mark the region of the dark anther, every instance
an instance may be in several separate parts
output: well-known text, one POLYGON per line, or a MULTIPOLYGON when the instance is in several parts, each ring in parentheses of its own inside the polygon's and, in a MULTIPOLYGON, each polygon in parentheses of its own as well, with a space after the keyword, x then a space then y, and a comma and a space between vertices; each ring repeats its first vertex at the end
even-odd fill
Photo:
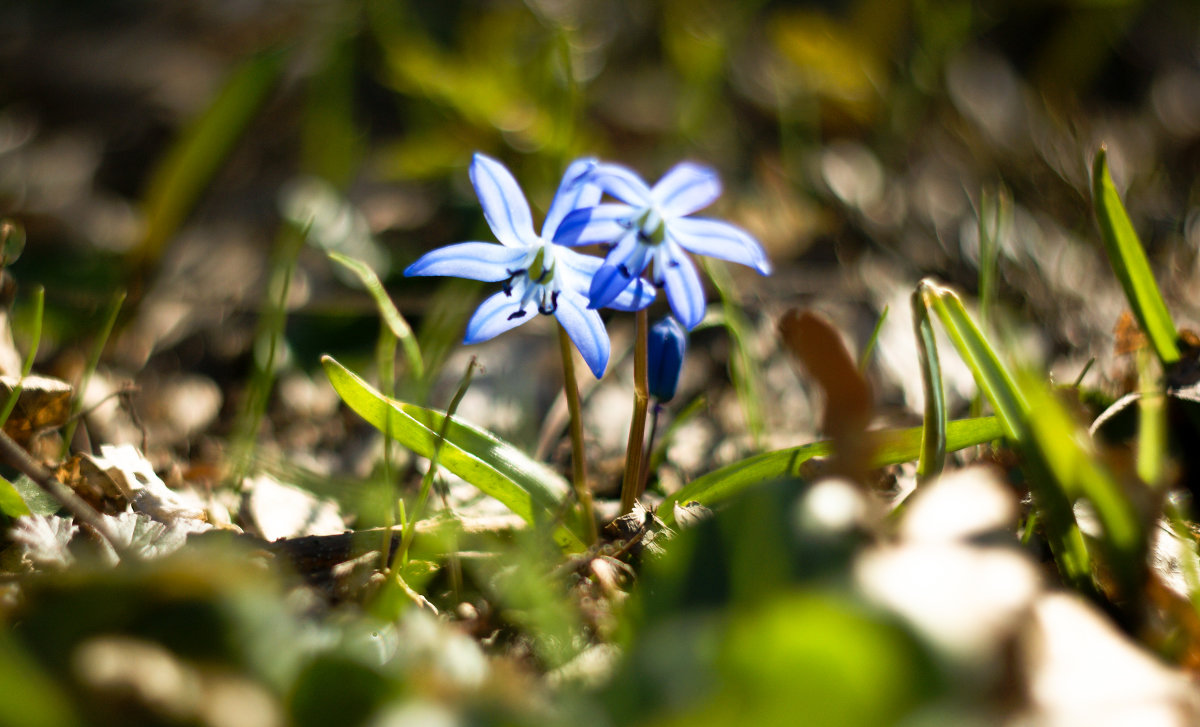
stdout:
POLYGON ((673 268, 677 268, 681 265, 680 264, 678 260, 670 260, 669 265, 669 267, 673 268))
POLYGON ((514 269, 516 270, 506 268, 506 273, 511 276, 514 276, 526 273, 528 269, 514 269))
POLYGON ((513 291, 513 287, 510 281, 505 283, 503 287, 503 291, 506 297, 511 297, 513 291))
POLYGON ((507 317, 507 320, 512 320, 526 316, 526 311, 523 309, 519 309, 507 317))
POLYGON ((618 266, 618 271, 623 277, 631 279, 632 275, 627 266, 623 264, 618 266))
POLYGON ((534 282, 539 284, 544 282, 547 277, 549 276, 550 272, 549 268, 545 268, 534 282))
POLYGON ((652 240, 650 236, 645 229, 640 229, 637 234, 639 241, 646 244, 651 244, 652 240))
POLYGON ((558 305, 557 301, 559 293, 558 291, 551 292, 550 302, 548 306, 544 306, 540 303, 538 309, 540 314, 549 315, 553 314, 556 312, 558 305))

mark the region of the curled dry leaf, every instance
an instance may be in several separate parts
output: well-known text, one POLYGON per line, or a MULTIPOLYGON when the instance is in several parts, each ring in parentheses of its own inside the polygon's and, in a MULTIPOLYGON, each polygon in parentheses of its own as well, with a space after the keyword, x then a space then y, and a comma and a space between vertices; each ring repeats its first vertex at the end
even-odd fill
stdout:
POLYGON ((16 404, 4 426, 4 431, 22 446, 26 446, 37 433, 64 425, 69 420, 73 387, 65 381, 51 377, 29 376, 22 378, 14 376, 0 376, 0 402, 6 402, 19 383, 20 393, 16 404))

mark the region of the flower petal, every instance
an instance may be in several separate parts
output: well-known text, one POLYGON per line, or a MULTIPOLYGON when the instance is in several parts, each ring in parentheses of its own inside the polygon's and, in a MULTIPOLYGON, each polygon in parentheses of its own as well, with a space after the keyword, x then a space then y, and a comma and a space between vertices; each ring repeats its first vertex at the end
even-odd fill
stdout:
MULTIPOLYGON (((600 258, 571 251, 559 251, 559 262, 565 264, 570 280, 564 284, 588 296, 591 282, 604 261, 600 258), (562 254, 565 252, 571 252, 570 256, 562 254)), ((657 295, 657 290, 647 279, 639 277, 633 280, 612 300, 603 307, 629 312, 642 309, 654 301, 657 295)))
POLYGON ((467 324, 463 343, 470 344, 483 342, 520 325, 537 315, 536 307, 531 305, 520 316, 521 306, 521 295, 499 292, 489 297, 481 304, 467 324))
POLYGON ((648 207, 653 199, 651 191, 644 181, 632 171, 622 166, 608 163, 600 163, 594 169, 592 175, 592 181, 612 196, 635 207, 648 207))
POLYGON ((687 162, 677 165, 667 172, 653 188, 652 195, 659 207, 667 217, 683 216, 708 206, 720 196, 722 189, 718 175, 712 168, 687 162))
POLYGON ((476 153, 470 168, 470 176, 489 226, 502 244, 514 247, 528 247, 536 238, 533 229, 531 212, 525 197, 518 184, 509 171, 499 162, 480 153, 476 153))
POLYGON ((525 249, 509 247, 488 242, 466 242, 446 246, 427 253, 409 266, 404 272, 405 276, 452 276, 488 282, 504 281, 513 275, 511 271, 519 267, 528 253, 525 249))
POLYGON ((602 377, 606 369, 610 354, 610 342, 599 313, 587 308, 587 300, 580 295, 564 291, 560 295, 555 316, 577 348, 597 380, 602 377))
POLYGON ((662 273, 669 303, 677 319, 690 331, 704 318, 706 305, 703 289, 695 268, 686 255, 681 254, 674 257, 671 264, 662 273))
POLYGON ((617 310, 629 312, 640 310, 650 305, 657 298, 657 288, 649 281, 641 277, 636 277, 614 298, 603 306, 617 310))
POLYGON ((577 209, 567 214, 558 227, 552 240, 557 244, 575 246, 598 243, 611 243, 617 240, 631 228, 630 220, 634 210, 631 206, 620 204, 599 204, 592 207, 577 209))
POLYGON ((639 240, 636 230, 630 230, 609 253, 602 264, 593 275, 588 294, 590 300, 589 307, 594 309, 610 305, 632 280, 634 276, 640 274, 645 265, 645 246, 639 240))
POLYGON ((543 229, 543 239, 555 239, 560 224, 567 215, 574 210, 591 207, 599 203, 602 193, 601 188, 593 183, 589 177, 597 162, 594 158, 582 158, 572 163, 566 171, 545 218, 543 229))
POLYGON ((679 218, 671 220, 666 233, 682 247, 694 253, 742 264, 753 268, 763 275, 771 274, 772 267, 761 245, 746 232, 735 226, 721 221, 702 218, 679 218))

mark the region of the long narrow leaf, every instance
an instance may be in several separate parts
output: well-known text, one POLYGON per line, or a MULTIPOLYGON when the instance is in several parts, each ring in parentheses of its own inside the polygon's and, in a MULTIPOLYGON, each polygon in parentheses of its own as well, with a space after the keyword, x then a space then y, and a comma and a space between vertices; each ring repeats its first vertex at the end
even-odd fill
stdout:
POLYGON ((1072 498, 1056 475, 1032 429, 1032 410, 1022 391, 965 309, 955 292, 924 279, 917 288, 929 308, 937 314, 959 354, 971 371, 977 383, 995 410, 1007 434, 1025 454, 1031 492, 1041 512, 1048 543, 1065 578, 1083 592, 1093 590, 1090 559, 1085 542, 1074 516, 1072 498))
POLYGON ((919 288, 911 296, 914 331, 917 339, 924 395, 924 418, 921 448, 917 471, 918 477, 922 480, 937 476, 944 467, 946 448, 946 426, 947 416, 943 384, 935 336, 926 303, 919 288))
MULTIPOLYGON (((505 505, 528 522, 538 524, 550 523, 569 494, 569 485, 563 478, 492 434, 451 416, 439 457, 439 465, 505 505)), ((331 357, 326 356, 321 360, 331 384, 348 406, 380 431, 389 432, 392 437, 420 456, 429 457, 433 454, 444 419, 442 412, 386 398, 331 357)), ((554 538, 563 548, 581 551, 584 546, 578 534, 578 523, 570 522, 571 528, 558 528, 554 538)))
POLYGON ((328 252, 329 257, 355 274, 374 300, 382 318, 392 333, 402 343, 411 374, 418 380, 424 377, 424 367, 420 348, 412 329, 391 300, 375 272, 367 265, 361 261, 337 252, 328 252))
POLYGON ((1096 216, 1104 245, 1114 272, 1120 281, 1135 316, 1142 330, 1147 336, 1156 354, 1165 367, 1181 359, 1178 342, 1178 334, 1154 277, 1144 251, 1114 184, 1108 167, 1105 148, 1101 147, 1096 154, 1092 172, 1092 190, 1096 216))
POLYGON ((136 254, 144 264, 157 260, 167 242, 174 234, 260 107, 283 67, 284 53, 279 50, 256 54, 235 70, 212 103, 185 131, 152 174, 144 203, 146 222, 144 234, 136 249, 136 254))
POLYGON ((1004 426, 1007 436, 1019 442, 1028 438, 1026 416, 1028 408, 1009 373, 954 293, 926 278, 920 283, 917 290, 928 308, 938 315, 951 340, 987 397, 1004 426))
MULTIPOLYGON (((756 455, 701 476, 665 499, 658 509, 658 516, 669 525, 674 522, 674 505, 695 502, 705 505, 716 504, 750 487, 781 478, 798 476, 804 463, 815 457, 827 456, 834 452, 830 441, 821 441, 806 445, 756 455)), ((920 454, 923 427, 869 433, 874 439, 872 467, 881 467, 916 460, 920 454)), ((1002 426, 995 416, 950 422, 947 431, 947 448, 952 451, 985 443, 1005 436, 1002 426)))

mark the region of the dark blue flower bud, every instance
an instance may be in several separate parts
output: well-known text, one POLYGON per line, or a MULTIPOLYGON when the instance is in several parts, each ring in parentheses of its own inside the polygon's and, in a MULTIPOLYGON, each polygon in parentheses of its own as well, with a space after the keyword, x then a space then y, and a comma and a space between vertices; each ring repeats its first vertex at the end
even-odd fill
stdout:
POLYGON ((666 402, 672 399, 675 395, 687 343, 687 334, 681 324, 669 316, 658 321, 650 328, 648 336, 648 374, 649 394, 660 402, 666 402))

